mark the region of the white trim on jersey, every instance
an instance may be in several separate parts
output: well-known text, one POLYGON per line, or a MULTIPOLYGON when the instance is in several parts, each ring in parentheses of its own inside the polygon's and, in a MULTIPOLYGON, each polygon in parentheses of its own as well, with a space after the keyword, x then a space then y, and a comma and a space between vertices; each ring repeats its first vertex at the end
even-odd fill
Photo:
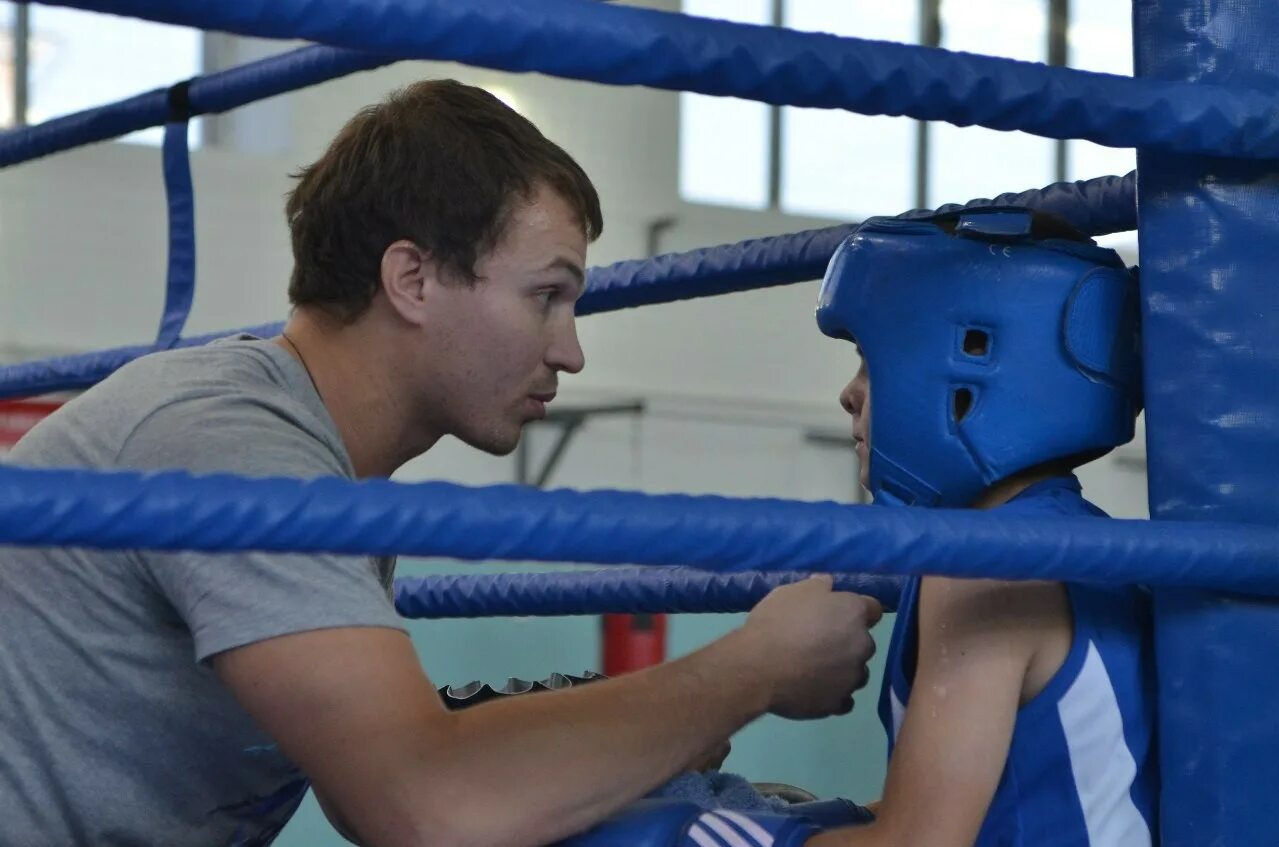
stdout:
POLYGON ((698 823, 694 823, 688 831, 688 837, 694 841, 698 847, 723 847, 723 845, 708 832, 698 823))
POLYGON ((756 822, 741 814, 726 809, 703 813, 688 831, 687 835, 699 847, 771 847, 774 843, 774 836, 756 822))
POLYGON ((1090 640, 1085 660, 1076 678, 1058 703, 1058 711, 1068 750, 1076 789, 1082 809, 1090 847, 1150 847, 1152 840, 1150 829, 1132 799, 1129 789, 1136 777, 1136 763, 1124 737, 1122 716, 1113 686, 1096 646, 1090 640))
POLYGON ((899 697, 897 691, 892 688, 891 683, 889 683, 889 692, 893 733, 893 741, 896 742, 903 724, 906 707, 899 697))
POLYGON ((702 815, 699 821, 718 835, 726 847, 762 847, 749 841, 727 822, 714 813, 708 813, 702 815))
POLYGON ((765 829, 757 822, 742 814, 728 809, 716 810, 716 814, 733 822, 747 834, 755 839, 761 847, 770 847, 774 842, 774 836, 765 829))

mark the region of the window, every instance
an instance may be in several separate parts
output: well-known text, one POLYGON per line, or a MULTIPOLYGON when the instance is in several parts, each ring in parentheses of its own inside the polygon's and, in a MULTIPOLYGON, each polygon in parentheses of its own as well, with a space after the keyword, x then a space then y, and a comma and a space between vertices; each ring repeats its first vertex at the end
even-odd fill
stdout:
MULTIPOLYGON (((892 209, 903 210, 914 205, 917 137, 917 122, 888 116, 865 116, 841 110, 786 108, 781 111, 780 208, 786 212, 855 220, 892 209)), ((782 24, 790 29, 826 32, 837 35, 916 44, 920 27, 918 5, 904 2, 886 3, 881 0, 789 0, 784 7, 782 24)))
MULTIPOLYGON (((1068 30, 1068 61, 1071 66, 1087 70, 1130 76, 1133 70, 1132 10, 1130 4, 1103 0, 1071 0, 1072 17, 1068 30)), ((1136 167, 1135 149, 1127 148, 1111 148, 1085 141, 1069 141, 1067 149, 1067 174, 1069 179, 1075 180, 1115 174, 1124 175, 1136 167)))
POLYGON ((17 91, 15 73, 15 66, 17 59, 15 47, 15 9, 12 3, 5 2, 0 5, 0 56, 0 127, 7 128, 12 126, 14 122, 15 99, 17 91))
MULTIPOLYGON (((691 201, 763 210, 770 205, 771 109, 765 104, 744 100, 687 93, 680 93, 679 179, 681 196, 691 201)), ((772 21, 772 0, 684 0, 683 11, 690 15, 766 25, 772 21)))
MULTIPOLYGON (((197 30, 81 11, 36 5, 31 7, 28 74, 30 93, 27 121, 31 123, 105 104, 158 87, 164 87, 199 74, 202 68, 202 34, 197 30)), ((157 145, 163 137, 163 129, 158 127, 128 135, 122 140, 157 145)), ((198 124, 193 124, 190 134, 193 146, 198 146, 199 136, 198 124)))
MULTIPOLYGON (((893 214, 918 205, 932 206, 1043 186, 1055 181, 1126 173, 1135 167, 1135 152, 1078 141, 1061 142, 1026 134, 932 122, 924 125, 906 118, 862 116, 838 110, 798 109, 687 94, 681 96, 680 191, 684 200, 852 220, 875 214, 893 214)), ((1109 0, 1071 0, 1067 5, 1034 0, 683 0, 683 10, 691 14, 872 39, 918 44, 927 32, 928 43, 949 49, 1037 62, 1060 61, 1086 70, 1131 74, 1131 4, 1109 0), (1059 6, 1068 7, 1068 19, 1050 14, 1059 6)))
MULTIPOLYGON (((1056 141, 1018 132, 1003 132, 982 127, 960 127, 936 122, 929 127, 927 206, 992 196, 1003 191, 1045 186, 1055 180, 1056 141)), ((951 50, 1040 62, 1046 61, 1049 46, 1047 0, 941 0, 942 47, 951 50)))

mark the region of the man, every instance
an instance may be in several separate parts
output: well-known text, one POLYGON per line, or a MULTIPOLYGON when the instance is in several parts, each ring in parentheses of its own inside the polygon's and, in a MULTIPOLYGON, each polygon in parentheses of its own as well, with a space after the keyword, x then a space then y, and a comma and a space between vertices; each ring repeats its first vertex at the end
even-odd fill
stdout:
MULTIPOLYGON (((847 711, 873 648, 866 629, 880 614, 873 600, 832 592, 829 579, 815 579, 772 593, 736 632, 683 659, 609 683, 447 713, 390 604, 393 561, 306 555, 4 550, 0 570, 0 840, 6 844, 266 844, 280 831, 310 783, 332 821, 353 839, 369 845, 541 845, 587 827, 702 758, 743 725, 766 712, 806 719, 847 711)), ((153 355, 128 366, 38 426, 11 454, 19 465, 170 469, 280 476, 385 477, 448 434, 496 455, 512 451, 526 422, 544 414, 561 374, 583 368, 573 309, 583 287, 586 245, 602 228, 596 191, 576 163, 528 122, 482 91, 450 81, 414 85, 352 119, 321 159, 301 172, 287 205, 296 264, 289 290, 294 312, 280 339, 231 339, 204 348, 153 355)))

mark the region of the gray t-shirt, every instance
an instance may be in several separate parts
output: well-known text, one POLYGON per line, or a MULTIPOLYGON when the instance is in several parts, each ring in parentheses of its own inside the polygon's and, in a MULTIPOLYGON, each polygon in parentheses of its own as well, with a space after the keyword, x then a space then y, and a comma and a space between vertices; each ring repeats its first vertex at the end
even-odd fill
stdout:
MULTIPOLYGON (((242 710, 207 661, 219 652, 284 634, 341 626, 402 627, 390 597, 395 560, 321 555, 164 553, 0 548, 0 845, 263 845, 269 843, 297 807, 308 785, 300 772, 242 710)), ((276 344, 246 337, 142 358, 66 405, 30 432, 7 458, 26 466, 150 469, 170 468, 260 476, 354 476, 338 431, 301 365, 276 344)))

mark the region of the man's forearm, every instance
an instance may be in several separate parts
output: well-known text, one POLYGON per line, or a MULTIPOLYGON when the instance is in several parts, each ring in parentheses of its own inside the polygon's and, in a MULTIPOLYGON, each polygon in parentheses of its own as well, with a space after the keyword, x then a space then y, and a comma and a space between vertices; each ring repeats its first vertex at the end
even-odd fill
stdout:
POLYGON ((644 794, 685 768, 698 756, 767 710, 771 693, 752 670, 751 651, 739 631, 679 661, 605 683, 566 691, 491 703, 453 715, 451 738, 437 740, 429 760, 432 772, 447 775, 447 806, 454 822, 465 822, 476 844, 541 845, 587 827, 644 794))
POLYGON ((689 657, 624 678, 567 691, 513 698, 454 713, 446 712, 403 633, 374 628, 337 628, 271 639, 227 652, 216 664, 220 675, 258 722, 304 770, 364 843, 380 846, 428 844, 446 847, 542 845, 590 826, 713 751, 730 734, 767 710, 797 720, 842 713, 851 707, 851 693, 863 684, 872 644, 866 629, 879 612, 862 597, 834 592, 830 578, 812 578, 775 590, 757 605, 742 628, 689 657))

